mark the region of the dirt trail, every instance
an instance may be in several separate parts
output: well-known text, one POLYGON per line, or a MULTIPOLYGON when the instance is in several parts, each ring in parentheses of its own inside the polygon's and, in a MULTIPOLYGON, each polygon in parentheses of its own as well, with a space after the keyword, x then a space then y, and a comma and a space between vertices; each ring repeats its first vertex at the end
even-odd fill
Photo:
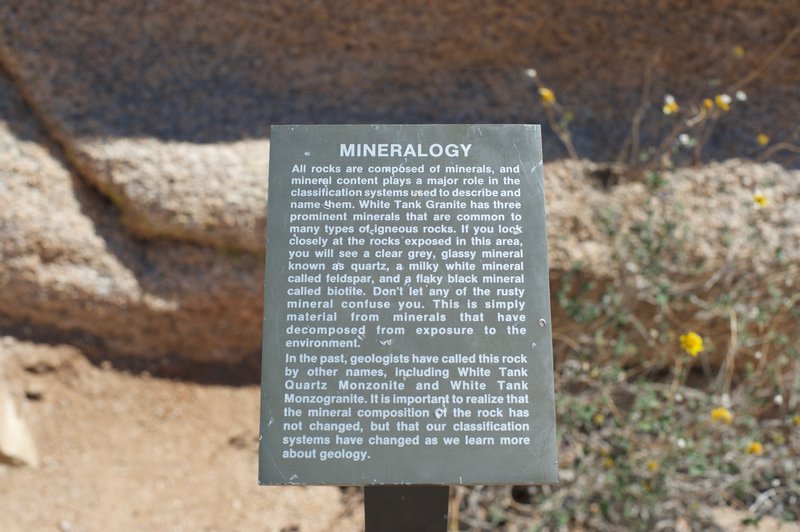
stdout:
POLYGON ((41 464, 38 469, 10 467, 0 464, 0 531, 62 530, 79 531, 173 530, 346 531, 363 529, 362 508, 353 504, 335 487, 258 487, 256 481, 259 386, 212 386, 151 378, 92 365, 74 348, 38 346, 5 340, 0 345, 0 361, 5 367, 6 381, 37 443, 41 464))

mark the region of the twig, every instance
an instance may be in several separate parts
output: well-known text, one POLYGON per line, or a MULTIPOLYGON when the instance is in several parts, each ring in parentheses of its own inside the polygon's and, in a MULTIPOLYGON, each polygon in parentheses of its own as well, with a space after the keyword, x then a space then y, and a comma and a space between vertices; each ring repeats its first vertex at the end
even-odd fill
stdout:
POLYGON ((734 361, 736 352, 738 349, 738 324, 737 315, 734 309, 731 307, 729 315, 730 315, 730 344, 728 348, 726 359, 724 366, 720 372, 720 376, 724 379, 722 383, 723 391, 725 393, 729 393, 735 367, 734 361))
POLYGON ((681 384, 682 378, 682 361, 681 357, 676 357, 675 362, 675 367, 673 375, 673 380, 670 389, 670 396, 673 397, 678 390, 681 384))
POLYGON ((648 64, 645 70, 643 88, 639 107, 635 113, 632 119, 630 132, 619 153, 616 160, 619 163, 624 163, 626 158, 629 165, 633 165, 639 162, 634 159, 638 153, 639 147, 639 139, 641 123, 650 106, 650 94, 652 86, 652 76, 655 65, 659 62, 661 50, 660 49, 655 52, 652 60, 648 64))
POLYGON ((772 53, 759 64, 757 68, 752 71, 747 75, 731 85, 728 90, 733 92, 745 86, 760 75, 768 67, 770 63, 774 61, 800 32, 800 25, 791 30, 781 43, 774 49, 772 53))
POLYGON ((766 491, 758 495, 752 505, 747 509, 752 513, 756 513, 770 498, 776 494, 776 490, 773 488, 771 488, 766 491))
POLYGON ((577 353, 580 352, 580 345, 579 343, 563 334, 554 332, 553 337, 554 340, 558 340, 564 343, 571 348, 577 353))
POLYGON ((709 113, 710 118, 703 123, 704 125, 696 139, 695 156, 695 164, 699 164, 702 160, 702 150, 711 137, 712 134, 716 126, 720 116, 717 112, 712 111, 709 113))
MULTIPOLYGON (((555 109, 562 109, 556 101, 543 103, 548 122, 551 128, 556 134, 566 148, 570 157, 575 160, 579 160, 579 156, 572 142, 568 129, 559 123, 556 116, 555 109)), ((535 84, 541 95, 541 91, 546 88, 536 73, 532 77, 535 84)))
POLYGON ((566 148, 570 157, 575 160, 579 159, 578 154, 572 142, 568 131, 558 123, 552 105, 545 105, 545 113, 550 125, 566 148))
POLYGON ((463 500, 465 488, 461 486, 455 486, 453 497, 450 499, 448 531, 457 532, 459 528, 460 514, 459 516, 461 501, 463 500))
POLYGON ((602 393, 603 398, 609 410, 616 419, 621 423, 624 421, 624 417, 611 396, 607 388, 603 388, 602 393))
POLYGON ((788 151, 794 153, 800 153, 800 146, 795 145, 784 142, 782 142, 773 145, 756 158, 756 162, 761 162, 780 151, 788 151))

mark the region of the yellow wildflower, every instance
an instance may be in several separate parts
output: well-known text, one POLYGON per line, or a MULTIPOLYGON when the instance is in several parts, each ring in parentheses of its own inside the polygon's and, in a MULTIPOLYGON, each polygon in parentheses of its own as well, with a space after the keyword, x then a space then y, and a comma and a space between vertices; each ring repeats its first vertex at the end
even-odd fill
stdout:
POLYGON ((664 104, 662 108, 664 114, 669 115, 677 113, 680 109, 680 107, 671 94, 667 94, 664 99, 664 104))
POLYGON ((751 441, 747 446, 745 450, 747 454, 759 455, 763 455, 763 446, 760 442, 751 441))
POLYGON ((726 112, 730 110, 731 97, 727 94, 715 95, 715 102, 717 106, 721 109, 726 112))
POLYGON ((764 146, 768 144, 770 140, 769 136, 763 133, 759 133, 756 138, 756 141, 759 146, 764 146))
POLYGON ((540 87, 539 90, 539 94, 543 104, 547 106, 554 104, 556 101, 556 97, 553 91, 546 87, 540 87))
POLYGON ((605 421, 605 416, 601 413, 597 412, 592 418, 594 423, 599 426, 599 425, 603 425, 605 421))
POLYGON ((795 415, 793 418, 793 422, 795 426, 800 426, 800 413, 799 415, 795 415))
POLYGON ((680 345, 690 356, 695 357, 701 352, 703 351, 703 341, 702 337, 693 331, 691 331, 686 334, 679 337, 680 345))
POLYGON ((762 193, 757 193, 753 195, 753 200, 759 208, 763 208, 768 204, 768 200, 764 194, 762 193))
POLYGON ((603 466, 608 469, 614 467, 615 463, 612 457, 607 456, 603 458, 602 463, 603 466))
POLYGON ((745 52, 742 46, 735 46, 732 50, 732 54, 737 58, 741 58, 744 56, 745 52))
POLYGON ((659 465, 657 461, 655 460, 649 460, 646 465, 647 469, 652 473, 656 473, 659 469, 659 465))
POLYGON ((713 109, 714 103, 710 98, 705 98, 702 103, 703 103, 703 107, 707 110, 713 109))
POLYGON ((716 421, 720 421, 730 425, 733 419, 733 415, 727 408, 723 407, 716 407, 711 412, 711 418, 716 421))

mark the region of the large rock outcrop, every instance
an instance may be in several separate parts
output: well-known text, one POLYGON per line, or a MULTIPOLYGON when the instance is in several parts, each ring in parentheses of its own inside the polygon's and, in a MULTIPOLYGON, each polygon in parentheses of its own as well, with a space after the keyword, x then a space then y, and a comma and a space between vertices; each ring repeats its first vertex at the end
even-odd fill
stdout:
POLYGON ((261 259, 248 254, 219 252, 192 244, 173 241, 144 242, 127 234, 121 225, 117 209, 71 173, 57 146, 49 142, 6 78, 0 78, 0 264, 0 313, 13 319, 69 331, 82 331, 103 340, 106 348, 120 356, 131 355, 153 358, 174 355, 202 362, 239 362, 258 351, 263 275, 261 259))
MULTIPOLYGON (((755 69, 800 22, 800 12, 789 2, 728 1, 677 6, 668 3, 573 0, 567 3, 535 2, 488 3, 479 7, 463 2, 440 4, 375 0, 336 7, 287 1, 253 2, 238 0, 223 3, 183 0, 166 2, 126 0, 103 2, 9 0, 0 7, 0 62, 18 81, 24 96, 83 177, 118 204, 127 228, 143 238, 161 236, 221 247, 260 252, 268 126, 273 123, 543 122, 545 116, 524 70, 533 66, 575 116, 572 126, 576 145, 584 156, 606 159, 615 157, 639 101, 644 70, 654 61, 652 134, 667 126, 657 111, 665 91, 685 102, 714 94, 755 69), (742 45, 745 56, 736 59, 730 51, 742 45)), ((749 152, 760 124, 776 140, 791 134, 800 106, 795 96, 800 75, 799 36, 745 88, 751 93, 747 104, 736 107, 737 119, 720 121, 710 147, 719 155, 730 157, 749 152)), ((548 160, 560 154, 561 145, 546 137, 548 160)))
MULTIPOLYGON (((580 152, 606 159, 615 154, 640 97, 643 69, 661 49, 654 72, 651 104, 657 106, 664 91, 683 101, 709 95, 755 68, 800 22, 800 13, 789 3, 728 2, 676 7, 666 4, 575 1, 566 3, 467 5, 400 4, 376 0, 336 11, 318 4, 179 1, 171 2, 69 2, 6 2, 0 5, 0 160, 0 318, 21 331, 26 325, 86 335, 114 356, 230 364, 257 363, 261 331, 262 262, 269 124, 291 122, 504 122, 543 121, 543 111, 523 70, 532 66, 576 115, 572 130, 580 152), (744 58, 732 57, 731 49, 744 46, 744 58)), ((594 163, 561 161, 546 166, 551 265, 558 343, 593 333, 566 299, 565 282, 592 284, 587 296, 600 298, 622 278, 634 281, 630 309, 658 305, 649 266, 663 262, 671 279, 710 293, 746 274, 790 278, 800 251, 798 171, 735 160, 666 175, 667 183, 656 191, 640 182, 601 187, 594 163), (656 236, 673 221, 666 246, 648 247, 648 226, 656 236), (754 209, 752 197, 756 189, 766 192, 770 208, 754 209)), ((748 85, 749 101, 736 107, 736 119, 721 120, 708 145, 713 155, 751 154, 755 133, 765 128, 778 140, 793 130, 800 103, 794 96, 800 76, 800 38, 794 39, 748 85)), ((557 160, 560 147, 552 135, 545 139, 546 160, 557 160)), ((656 110, 649 135, 663 132, 666 123, 656 110)))

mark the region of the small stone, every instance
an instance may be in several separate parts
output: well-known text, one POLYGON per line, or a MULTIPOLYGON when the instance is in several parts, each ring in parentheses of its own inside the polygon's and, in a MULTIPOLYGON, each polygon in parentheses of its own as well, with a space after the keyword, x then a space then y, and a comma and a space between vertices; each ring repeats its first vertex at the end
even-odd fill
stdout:
POLYGON ((25 395, 28 400, 35 401, 39 401, 43 399, 45 390, 44 385, 40 382, 35 381, 31 381, 26 384, 25 389, 25 395))
POLYGON ((17 412, 16 408, 10 395, 5 387, 4 383, 0 382, 0 462, 16 466, 25 466, 38 467, 38 454, 32 436, 27 426, 17 412))
POLYGON ((688 520, 683 517, 678 517, 675 524, 675 530, 679 532, 689 532, 692 530, 691 526, 688 521, 688 520))
POLYGON ((559 469, 559 480, 566 483, 571 482, 575 480, 575 472, 571 469, 559 469))

